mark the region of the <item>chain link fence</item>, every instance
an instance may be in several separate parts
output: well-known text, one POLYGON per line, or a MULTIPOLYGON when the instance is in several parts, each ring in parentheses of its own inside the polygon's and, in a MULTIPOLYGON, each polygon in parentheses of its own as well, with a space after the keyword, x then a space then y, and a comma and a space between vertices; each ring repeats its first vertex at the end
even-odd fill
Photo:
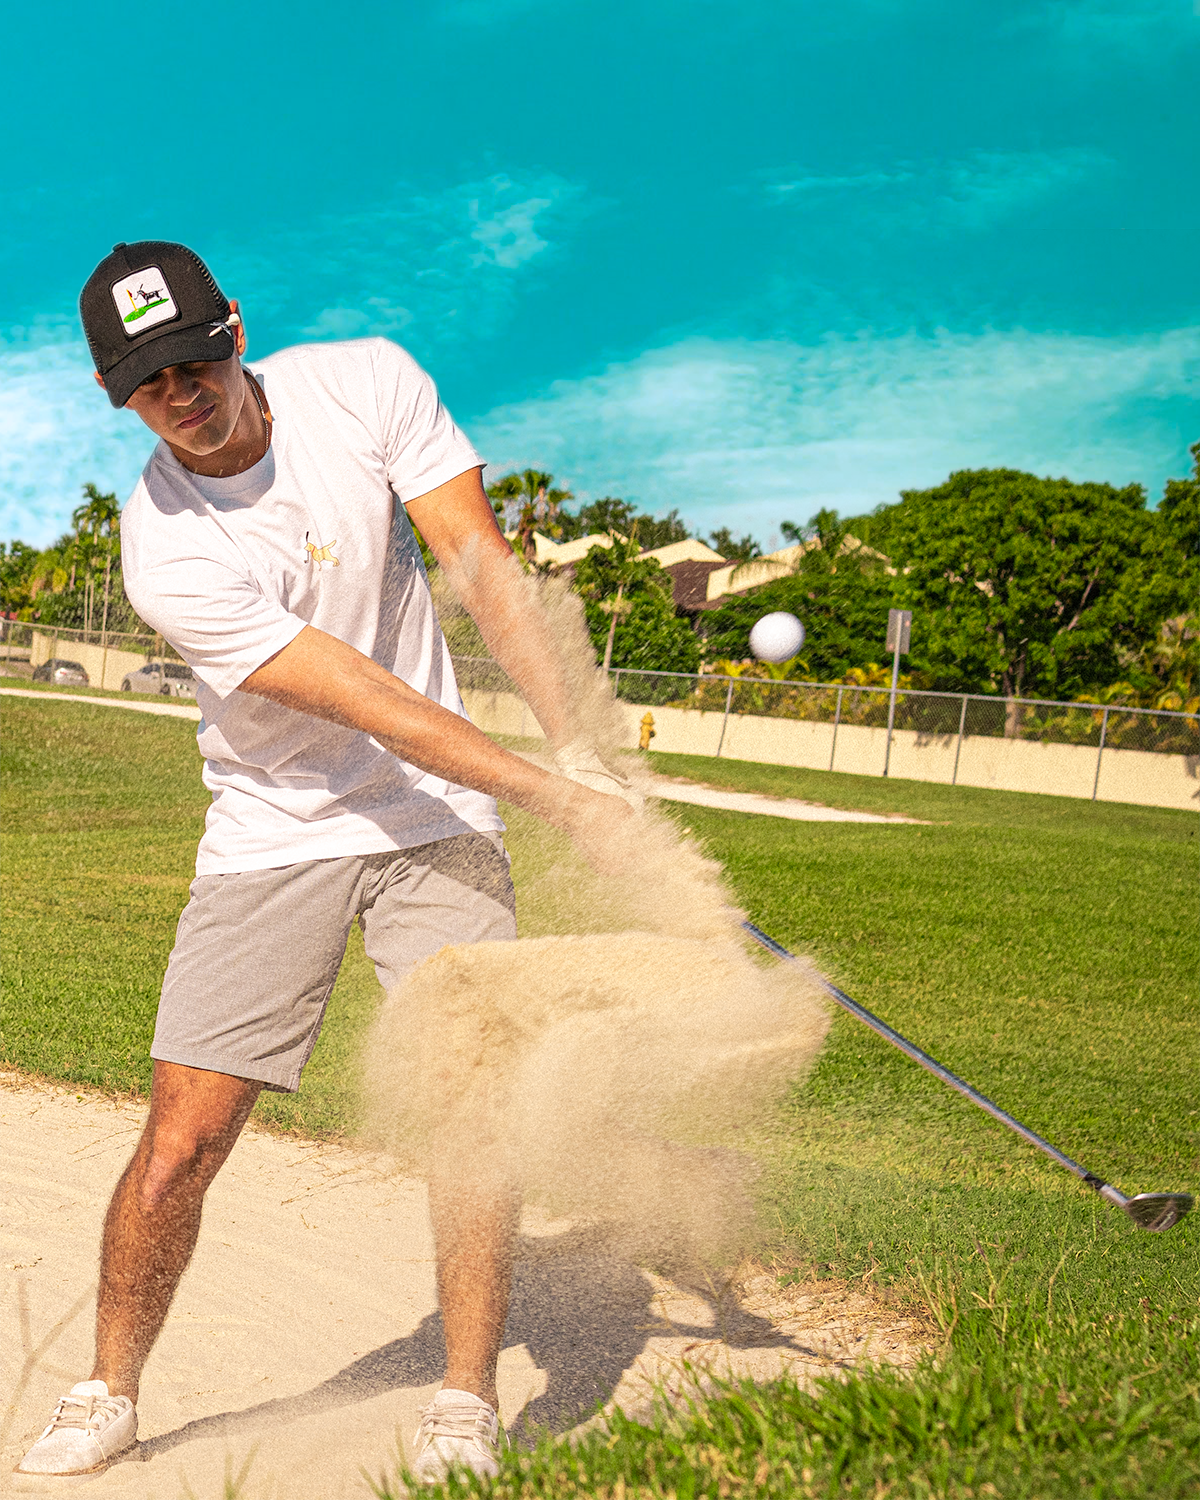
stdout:
POLYGON ((177 659, 177 653, 159 636, 155 634, 92 630, 0 619, 0 666, 7 672, 15 665, 29 662, 37 644, 44 650, 49 642, 48 657, 60 657, 71 646, 85 646, 170 660, 177 659))
MULTIPOLYGON (((1200 714, 1177 711, 1134 708, 1118 705, 897 689, 892 729, 912 731, 923 741, 955 742, 954 781, 958 771, 958 754, 965 738, 990 737, 1095 748, 1099 757, 1105 748, 1190 756, 1200 755, 1200 714)), ((723 725, 716 753, 720 756, 729 719, 742 715, 832 724, 831 770, 836 756, 837 731, 841 725, 888 728, 892 691, 888 687, 812 683, 707 674, 663 673, 620 668, 610 671, 615 696, 631 705, 698 710, 723 714, 723 725)), ((455 657, 459 686, 494 692, 516 692, 505 672, 490 659, 455 657)))
MULTIPOLYGON (((1200 753, 1200 714, 1078 702, 896 689, 894 728, 933 738, 984 736, 1099 748, 1103 746, 1173 754, 1200 753)), ((617 669, 611 673, 616 696, 629 703, 718 711, 723 713, 887 728, 892 693, 891 688, 647 672, 617 669)))
MULTIPOLYGON (((1096 748, 1130 749, 1154 753, 1195 756, 1200 753, 1200 714, 1090 703, 897 689, 892 728, 915 732, 921 739, 956 740, 959 748, 966 737, 995 737, 1096 748)), ((725 724, 735 714, 833 724, 836 751, 836 730, 842 725, 887 728, 892 691, 888 687, 811 683, 708 674, 685 674, 617 668, 609 671, 616 697, 637 706, 678 708, 722 713, 725 724)), ((27 675, 32 654, 59 657, 74 644, 162 659, 177 657, 161 636, 81 630, 4 620, 0 624, 0 663, 6 675, 27 675), (42 650, 34 653, 35 635, 42 650)), ((512 693, 517 691, 504 670, 490 658, 455 656, 454 661, 459 687, 465 690, 512 693)))

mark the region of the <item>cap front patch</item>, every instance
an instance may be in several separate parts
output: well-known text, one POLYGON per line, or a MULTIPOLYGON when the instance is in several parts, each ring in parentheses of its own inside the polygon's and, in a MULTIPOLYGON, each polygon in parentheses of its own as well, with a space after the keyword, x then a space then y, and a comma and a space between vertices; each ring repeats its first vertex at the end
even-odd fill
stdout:
POLYGON ((133 338, 153 327, 178 315, 178 311, 162 271, 155 265, 115 282, 111 290, 127 338, 133 338))

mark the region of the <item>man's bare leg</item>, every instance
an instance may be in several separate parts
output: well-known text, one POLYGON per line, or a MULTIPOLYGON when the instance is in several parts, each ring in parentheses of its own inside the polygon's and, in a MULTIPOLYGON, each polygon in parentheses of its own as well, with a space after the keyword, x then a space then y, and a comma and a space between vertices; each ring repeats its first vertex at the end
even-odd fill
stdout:
POLYGON ((447 1352, 447 1367, 443 1388, 472 1392, 497 1410, 496 1365, 501 1345, 511 1289, 514 1244, 519 1214, 519 1196, 492 1186, 474 1192, 466 1185, 435 1178, 429 1190, 437 1257, 437 1279, 447 1352))
POLYGON ((97 1311, 96 1362, 91 1378, 106 1381, 110 1394, 126 1396, 136 1404, 141 1370, 160 1331, 179 1281, 192 1256, 199 1228, 204 1194, 232 1148, 262 1087, 256 1082, 172 1063, 155 1063, 150 1115, 136 1150, 112 1197, 104 1227, 97 1311))

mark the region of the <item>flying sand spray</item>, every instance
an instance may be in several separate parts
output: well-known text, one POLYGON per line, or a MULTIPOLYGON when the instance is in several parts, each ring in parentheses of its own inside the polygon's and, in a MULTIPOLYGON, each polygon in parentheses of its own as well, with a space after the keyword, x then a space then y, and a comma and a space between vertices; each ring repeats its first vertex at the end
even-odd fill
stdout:
MULTIPOLYGON (((766 967, 752 957, 717 867, 673 821, 650 810, 624 836, 618 873, 601 875, 587 865, 566 838, 531 817, 510 814, 508 838, 520 884, 518 941, 449 946, 418 967, 383 1005, 365 1048, 369 1131, 404 1170, 460 1181, 464 1195, 508 1184, 555 1216, 605 1223, 622 1250, 675 1270, 736 1260, 753 1242, 752 1161, 732 1144, 813 1061, 829 1024, 820 980, 810 966, 766 967)), ((622 713, 596 666, 579 602, 561 582, 521 576, 527 607, 548 614, 551 636, 575 718, 573 731, 609 758, 627 734, 622 713)), ((635 780, 640 771, 623 757, 619 763, 635 780)))

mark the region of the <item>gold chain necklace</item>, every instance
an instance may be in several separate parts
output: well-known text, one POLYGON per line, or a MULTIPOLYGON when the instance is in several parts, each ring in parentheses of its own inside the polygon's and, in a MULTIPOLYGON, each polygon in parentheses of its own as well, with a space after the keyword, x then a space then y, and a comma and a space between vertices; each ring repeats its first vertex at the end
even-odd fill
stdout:
POLYGON ((252 392, 262 420, 265 441, 263 454, 260 459, 265 456, 271 444, 273 429, 273 418, 268 413, 264 405, 256 379, 248 371, 243 371, 252 392))

